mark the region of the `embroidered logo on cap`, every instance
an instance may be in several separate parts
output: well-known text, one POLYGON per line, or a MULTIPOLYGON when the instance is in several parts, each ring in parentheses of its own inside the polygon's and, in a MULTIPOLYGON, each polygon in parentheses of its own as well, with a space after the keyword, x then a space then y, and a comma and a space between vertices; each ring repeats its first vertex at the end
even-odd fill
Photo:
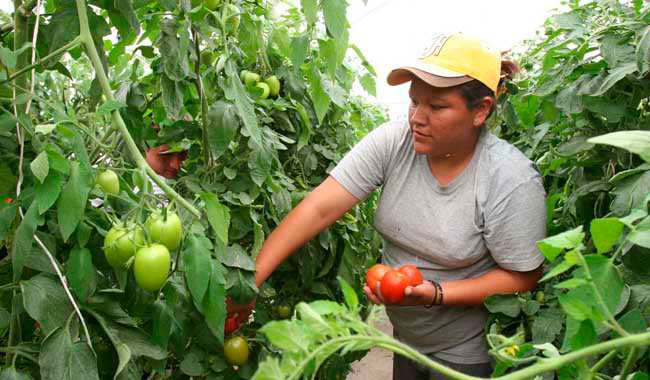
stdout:
POLYGON ((432 55, 438 56, 441 50, 452 35, 440 34, 433 37, 431 41, 425 48, 420 58, 421 59, 428 57, 432 55))

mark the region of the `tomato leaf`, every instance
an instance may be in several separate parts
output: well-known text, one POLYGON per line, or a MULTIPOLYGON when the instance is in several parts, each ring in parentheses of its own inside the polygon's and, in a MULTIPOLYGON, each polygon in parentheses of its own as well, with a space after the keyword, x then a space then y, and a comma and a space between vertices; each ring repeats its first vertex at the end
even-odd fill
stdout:
POLYGON ((350 310, 355 311, 359 308, 359 302, 357 294, 354 290, 342 277, 338 276, 337 279, 341 287, 345 301, 348 306, 350 310))
POLYGON ((186 243, 183 248, 183 253, 182 257, 185 270, 185 277, 188 287, 197 307, 200 307, 208 288, 211 276, 211 255, 212 243, 205 237, 192 234, 186 239, 186 243))
POLYGON ((300 328, 297 324, 284 320, 280 321, 273 321, 264 325, 259 331, 265 335, 273 345, 287 352, 308 352, 309 346, 308 347, 309 338, 305 334, 305 330, 300 328))
POLYGON ((599 253, 603 253, 609 251, 619 239, 625 225, 617 218, 602 218, 600 219, 595 219, 591 222, 590 231, 595 245, 599 253))
POLYGON ((301 66, 304 62, 307 55, 309 44, 309 37, 304 34, 292 38, 289 50, 290 50, 291 54, 290 58, 293 67, 296 72, 299 72, 301 66))
POLYGON ((237 110, 233 104, 220 100, 211 106, 208 115, 207 127, 209 131, 208 136, 208 140, 212 157, 215 160, 221 157, 226 151, 230 143, 234 138, 239 128, 239 120, 237 117, 237 110))
POLYGON ((46 336, 57 328, 64 325, 67 319, 73 311, 73 309, 60 283, 55 279, 47 275, 40 274, 26 281, 21 281, 21 288, 23 295, 23 304, 29 316, 40 323, 46 336))
POLYGON ((255 264, 251 258, 246 251, 239 244, 235 244, 230 246, 226 249, 226 253, 223 259, 223 264, 232 267, 240 268, 249 271, 255 271, 255 264))
POLYGON ((566 231, 556 235, 549 237, 538 242, 538 246, 545 257, 551 262, 565 249, 571 249, 576 247, 581 244, 584 237, 584 233, 582 230, 582 225, 572 230, 566 231))
POLYGON ((336 40, 340 40, 343 36, 344 31, 347 27, 346 8, 345 0, 323 0, 322 4, 326 27, 329 32, 336 40))
POLYGON ((84 216, 84 213, 88 194, 91 188, 90 183, 92 183, 92 176, 90 172, 81 168, 79 162, 73 161, 71 164, 71 174, 68 182, 63 189, 62 194, 57 203, 57 213, 58 221, 62 237, 66 242, 84 216))
POLYGON ((202 306, 203 314, 205 317, 205 321, 216 338, 223 344, 224 340, 224 329, 226 314, 226 303, 225 305, 226 292, 224 284, 224 278, 225 270, 222 265, 215 260, 212 260, 212 270, 209 287, 203 300, 202 306))
POLYGON ((32 380, 32 377, 28 374, 22 372, 18 372, 14 367, 8 367, 3 369, 0 373, 0 380, 32 380))
POLYGON ((49 170, 49 165, 47 153, 43 150, 30 164, 30 168, 35 177, 42 183, 43 183, 48 174, 49 170))
POLYGON ((329 108, 331 102, 330 98, 323 88, 322 83, 322 79, 317 67, 315 65, 311 65, 306 71, 306 75, 309 83, 309 93, 312 100, 319 124, 322 122, 329 108))
POLYGON ((165 75, 161 75, 160 81, 162 92, 162 99, 169 118, 174 119, 178 119, 183 105, 183 93, 180 82, 171 79, 165 75))
POLYGON ((225 248, 228 243, 228 232, 230 225, 230 211, 228 207, 220 203, 217 196, 211 193, 204 192, 200 194, 201 198, 205 203, 208 220, 214 231, 219 241, 218 241, 221 246, 225 248))
POLYGON ((51 208, 58 199, 63 187, 63 178, 61 174, 55 171, 50 171, 44 182, 41 184, 36 184, 35 189, 35 194, 36 196, 35 201, 38 205, 38 211, 40 215, 51 208))
POLYGON ((239 77, 239 74, 236 69, 232 60, 228 60, 225 66, 225 72, 228 78, 224 91, 227 99, 233 100, 237 109, 239 116, 242 120, 245 128, 255 146, 261 146, 262 144, 261 130, 259 127, 253 104, 246 91, 239 77))
POLYGON ((96 270, 92 262, 92 254, 88 249, 75 246, 71 251, 65 267, 66 276, 69 282, 70 287, 76 296, 84 303, 95 291, 97 284, 96 270))
POLYGON ((97 361, 93 353, 85 342, 81 342, 73 343, 73 339, 67 327, 61 327, 49 335, 43 342, 39 360, 41 379, 46 380, 65 380, 86 379, 90 380, 99 379, 97 361))
POLYGON ((12 263, 14 278, 16 280, 20 279, 24 265, 32 250, 34 239, 33 237, 38 226, 42 225, 45 222, 38 212, 38 206, 36 202, 33 202, 27 211, 23 220, 18 227, 13 238, 12 251, 12 263))
POLYGON ((304 15, 308 25, 313 26, 319 18, 317 13, 318 9, 318 5, 317 0, 301 0, 301 10, 304 15))

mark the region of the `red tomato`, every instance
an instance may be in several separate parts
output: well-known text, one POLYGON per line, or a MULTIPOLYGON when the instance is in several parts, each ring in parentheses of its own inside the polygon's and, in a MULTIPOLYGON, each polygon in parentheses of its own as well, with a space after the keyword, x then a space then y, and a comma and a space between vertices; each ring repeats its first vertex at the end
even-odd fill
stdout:
POLYGON ((228 317, 225 322, 224 331, 225 334, 228 334, 234 331, 238 328, 238 324, 235 315, 231 315, 233 316, 228 317))
POLYGON ((380 282, 385 273, 393 269, 388 266, 383 264, 376 264, 371 267, 368 271, 366 277, 366 283, 370 288, 374 292, 377 282, 380 282))
POLYGON ((402 273, 409 278, 410 283, 408 284, 411 286, 417 286, 423 282, 423 278, 419 270, 416 266, 411 264, 408 264, 401 267, 398 271, 402 273))
POLYGON ((383 298, 390 303, 396 303, 403 299, 405 288, 411 283, 408 277, 402 273, 396 270, 389 270, 383 277, 380 283, 380 288, 383 298))
POLYGON ((13 203, 13 199, 11 197, 7 197, 5 200, 5 204, 9 204, 13 203))

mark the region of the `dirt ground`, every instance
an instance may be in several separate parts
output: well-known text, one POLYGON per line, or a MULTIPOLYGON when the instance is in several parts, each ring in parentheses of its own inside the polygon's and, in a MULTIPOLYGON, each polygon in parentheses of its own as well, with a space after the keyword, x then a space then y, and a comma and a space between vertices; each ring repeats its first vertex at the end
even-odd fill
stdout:
MULTIPOLYGON (((392 365, 393 353, 387 350, 378 348, 373 348, 366 356, 352 365, 352 372, 348 375, 347 380, 392 380, 392 365)), ((387 317, 384 313, 383 318, 384 322, 378 325, 378 328, 387 334, 392 335, 392 326, 387 317)))

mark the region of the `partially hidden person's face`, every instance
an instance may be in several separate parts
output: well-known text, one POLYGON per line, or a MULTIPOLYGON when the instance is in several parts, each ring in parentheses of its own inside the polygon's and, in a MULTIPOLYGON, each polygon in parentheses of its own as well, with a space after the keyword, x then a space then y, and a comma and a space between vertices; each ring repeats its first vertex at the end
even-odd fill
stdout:
POLYGON ((478 129, 485 121, 488 113, 482 105, 475 110, 468 109, 464 99, 456 88, 452 87, 446 88, 433 87, 418 79, 413 79, 409 91, 410 102, 408 118, 413 137, 415 151, 433 157, 444 157, 451 153, 466 150, 467 144, 472 144, 475 140, 478 129))
POLYGON ((187 157, 187 151, 183 152, 167 153, 163 154, 162 152, 164 152, 170 148, 166 143, 162 145, 149 148, 146 153, 146 160, 147 162, 157 174, 169 179, 173 179, 177 177, 181 169, 182 163, 187 157))

